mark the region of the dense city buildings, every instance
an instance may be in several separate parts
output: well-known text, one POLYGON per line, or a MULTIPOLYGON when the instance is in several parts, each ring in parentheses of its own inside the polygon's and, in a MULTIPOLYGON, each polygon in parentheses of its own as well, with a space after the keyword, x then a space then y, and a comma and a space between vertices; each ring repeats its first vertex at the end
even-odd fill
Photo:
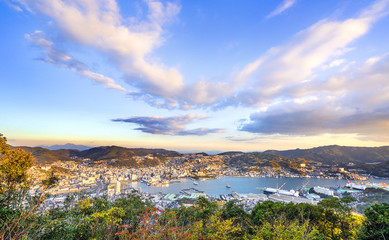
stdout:
MULTIPOLYGON (((45 172, 54 171, 59 178, 58 185, 48 191, 52 196, 46 203, 47 208, 61 207, 68 196, 87 195, 93 197, 107 196, 109 199, 113 200, 123 195, 137 192, 143 199, 148 200, 161 207, 176 207, 189 204, 195 199, 202 196, 225 203, 230 200, 236 200, 243 204, 249 210, 259 202, 269 200, 279 202, 308 203, 315 204, 323 198, 333 196, 341 196, 344 192, 358 196, 359 191, 354 189, 342 189, 338 192, 324 187, 316 186, 311 189, 302 189, 298 192, 293 190, 289 191, 271 188, 261 189, 265 193, 240 194, 234 191, 230 194, 220 194, 216 199, 197 189, 196 179, 206 179, 224 176, 241 177, 303 178, 344 179, 351 177, 356 181, 366 179, 366 177, 331 166, 316 164, 311 165, 307 163, 297 164, 295 169, 276 166, 253 166, 249 164, 243 164, 239 167, 227 166, 227 162, 239 154, 225 155, 184 154, 177 157, 166 157, 164 164, 152 167, 135 168, 123 167, 113 167, 103 161, 97 163, 87 159, 74 157, 72 161, 58 161, 48 165, 33 167, 32 172, 36 174, 37 179, 45 172), (168 193, 152 193, 143 192, 136 183, 141 182, 150 186, 162 186, 171 184, 188 178, 193 180, 193 189, 183 189, 180 194, 168 193)), ((138 163, 155 157, 151 155, 134 157, 138 163)), ((38 181, 31 190, 31 194, 39 193, 40 185, 38 181)), ((228 185, 219 187, 230 187, 228 185)))

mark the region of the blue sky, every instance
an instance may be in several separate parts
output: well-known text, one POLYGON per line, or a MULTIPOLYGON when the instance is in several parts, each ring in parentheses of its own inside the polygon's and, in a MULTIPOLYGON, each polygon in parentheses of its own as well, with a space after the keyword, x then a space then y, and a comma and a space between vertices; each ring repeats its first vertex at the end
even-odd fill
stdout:
POLYGON ((1 111, 0 130, 13 145, 63 144, 69 142, 93 146, 104 145, 118 145, 132 147, 159 147, 183 151, 218 151, 233 150, 252 151, 257 150, 303 148, 334 144, 353 146, 375 146, 388 145, 389 139, 389 44, 389 16, 389 0, 337 0, 315 1, 301 0, 221 1, 192 1, 38 0, 1 0, 0 5, 0 29, 4 35, 1 39, 0 70, 1 111))

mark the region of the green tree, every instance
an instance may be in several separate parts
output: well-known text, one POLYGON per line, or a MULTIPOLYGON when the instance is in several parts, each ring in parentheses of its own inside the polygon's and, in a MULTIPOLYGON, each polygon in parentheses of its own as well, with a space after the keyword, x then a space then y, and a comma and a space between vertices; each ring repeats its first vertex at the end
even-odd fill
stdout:
POLYGON ((26 154, 23 150, 19 148, 13 149, 6 143, 7 139, 0 133, 0 205, 4 205, 8 207, 13 204, 13 208, 20 203, 24 194, 29 188, 31 184, 27 171, 33 166, 34 160, 31 154, 26 154))
POLYGON ((196 238, 194 239, 215 239, 219 240, 230 239, 242 239, 243 232, 241 227, 239 223, 234 223, 233 219, 229 219, 225 220, 222 219, 219 212, 209 215, 208 219, 205 226, 203 221, 199 221, 194 223, 191 227, 191 231, 195 234, 196 238))
POLYGON ((190 227, 185 227, 180 224, 174 211, 163 211, 153 208, 153 211, 146 211, 139 216, 141 221, 136 227, 131 225, 126 225, 124 224, 120 226, 121 230, 115 234, 119 239, 126 240, 134 239, 153 240, 159 239, 180 240, 195 240, 200 239, 196 234, 192 233, 190 227))
POLYGON ((254 224, 257 225, 262 225, 268 221, 272 221, 278 218, 285 210, 285 204, 279 202, 265 201, 262 203, 258 203, 254 208, 251 213, 251 217, 254 224))
POLYGON ((197 219, 202 219, 204 222, 204 226, 206 221, 209 217, 210 216, 215 213, 218 208, 217 204, 212 202, 208 200, 204 197, 199 197, 199 198, 194 206, 196 209, 197 210, 196 215, 197 219))
POLYGON ((228 219, 235 218, 240 219, 243 221, 247 219, 248 215, 246 211, 244 210, 242 205, 237 204, 236 200, 233 200, 228 202, 223 206, 222 211, 222 216, 224 219, 228 219))
POLYGON ((0 239, 8 239, 19 238, 27 233, 29 227, 26 223, 28 217, 30 217, 34 209, 27 207, 23 204, 26 200, 26 194, 31 184, 27 171, 33 165, 34 159, 30 154, 26 154, 22 149, 12 149, 7 143, 7 139, 0 133, 0 227, 0 239))
POLYGON ((273 239, 282 240, 307 240, 320 239, 319 231, 315 229, 316 228, 311 229, 308 222, 301 224, 296 220, 294 221, 288 221, 282 214, 279 218, 273 221, 267 221, 256 231, 256 235, 252 239, 265 240, 275 240, 273 239))
POLYGON ((374 239, 376 240, 381 239, 386 240, 384 239, 389 239, 389 204, 385 203, 377 204, 367 208, 364 213, 366 218, 363 224, 362 231, 362 235, 361 239, 374 239))
POLYGON ((124 217, 125 213, 123 209, 118 207, 113 207, 105 211, 99 211, 90 215, 84 218, 84 220, 90 229, 92 239, 114 239, 114 234, 118 231, 116 231, 119 224, 122 220, 122 217, 124 217))
POLYGON ((152 204, 150 202, 146 201, 147 202, 142 201, 141 197, 135 194, 129 194, 127 195, 122 197, 116 200, 113 204, 114 207, 119 207, 123 209, 125 213, 125 214, 122 218, 122 223, 128 225, 136 226, 139 224, 140 220, 139 216, 140 214, 144 214, 146 212, 150 212, 152 208, 152 204))
POLYGON ((358 235, 358 231, 363 221, 358 216, 353 214, 352 211, 353 207, 352 206, 353 202, 355 202, 355 198, 347 197, 342 199, 334 198, 325 199, 318 203, 318 206, 324 208, 323 214, 322 218, 318 227, 320 231, 324 234, 325 239, 356 239, 358 235))
POLYGON ((11 148, 7 143, 7 139, 0 133, 0 239, 16 239, 24 237, 25 239, 29 234, 30 230, 34 228, 38 223, 33 221, 34 215, 38 210, 46 196, 45 191, 49 188, 56 184, 58 180, 52 171, 42 183, 41 191, 31 196, 28 192, 30 189, 32 181, 31 180, 28 171, 33 165, 34 159, 30 154, 26 154, 21 148, 11 148))
POLYGON ((252 226, 249 215, 243 208, 243 205, 238 204, 235 200, 227 202, 222 208, 221 213, 221 215, 222 219, 227 220, 232 220, 234 224, 235 225, 239 225, 249 233, 253 232, 252 226))

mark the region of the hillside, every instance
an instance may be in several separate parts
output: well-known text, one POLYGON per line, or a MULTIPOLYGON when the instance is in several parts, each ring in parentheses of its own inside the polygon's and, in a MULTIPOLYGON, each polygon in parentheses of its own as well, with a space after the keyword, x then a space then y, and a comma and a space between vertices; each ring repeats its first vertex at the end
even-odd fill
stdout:
POLYGON ((166 149, 156 149, 134 148, 127 148, 116 146, 105 146, 101 147, 97 147, 93 148, 83 151, 79 152, 76 156, 82 158, 88 158, 94 162, 92 163, 106 163, 112 166, 119 167, 147 167, 156 166, 162 163, 166 160, 166 156, 167 157, 181 156, 178 152, 165 150, 166 149), (134 157, 138 156, 142 157, 152 155, 152 158, 145 158, 140 161, 135 159, 134 157))
POLYGON ((265 151, 265 153, 269 153, 285 157, 294 159, 299 158, 320 162, 327 164, 337 164, 344 165, 350 163, 359 164, 380 162, 389 161, 389 146, 377 147, 349 147, 333 145, 331 146, 326 146, 309 149, 301 149, 281 151, 271 150, 265 151))
POLYGON ((389 175, 389 161, 386 161, 381 163, 375 164, 363 164, 355 166, 354 167, 354 168, 363 169, 369 174, 373 175, 374 176, 387 177, 388 179, 389 175))
POLYGON ((100 147, 97 147, 82 151, 69 149, 51 150, 40 147, 20 147, 28 153, 32 153, 35 158, 35 164, 39 165, 52 163, 56 161, 67 161, 74 157, 83 159, 87 158, 95 162, 106 162, 115 166, 127 166, 131 167, 146 166, 154 166, 159 164, 164 161, 165 157, 181 156, 180 153, 163 149, 128 148, 113 146, 104 146, 100 147), (153 158, 147 159, 138 164, 133 158, 136 156, 146 156, 148 155, 155 157, 153 158))
POLYGON ((35 164, 40 165, 52 163, 56 161, 66 161, 70 160, 70 156, 77 150, 55 150, 57 151, 50 150, 40 147, 19 147, 22 148, 26 153, 30 153, 34 156, 35 160, 35 164))
POLYGON ((299 174, 303 174, 300 168, 300 164, 310 162, 303 159, 291 159, 281 156, 269 153, 257 152, 242 153, 238 152, 232 153, 223 153, 219 155, 229 155, 230 157, 225 160, 225 164, 229 166, 234 167, 250 170, 263 171, 267 167, 272 169, 276 171, 280 170, 281 168, 289 170, 291 172, 299 174))
POLYGON ((118 159, 122 159, 131 157, 136 156, 145 156, 147 155, 172 157, 181 155, 178 152, 165 150, 166 149, 156 149, 134 148, 128 148, 116 146, 103 146, 101 147, 97 147, 82 151, 77 154, 78 157, 90 158, 92 160, 96 161, 101 160, 118 159))

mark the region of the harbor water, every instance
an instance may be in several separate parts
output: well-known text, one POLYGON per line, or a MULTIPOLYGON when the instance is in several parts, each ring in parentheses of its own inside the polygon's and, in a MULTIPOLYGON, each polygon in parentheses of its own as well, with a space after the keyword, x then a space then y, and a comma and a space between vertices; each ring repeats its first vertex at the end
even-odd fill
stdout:
MULTIPOLYGON (((299 189, 303 187, 312 187, 316 186, 327 187, 341 187, 347 184, 347 180, 341 179, 328 179, 306 178, 280 178, 248 177, 232 177, 224 176, 215 179, 199 180, 195 180, 195 185, 193 180, 189 178, 180 179, 179 182, 174 182, 166 185, 150 186, 141 182, 133 182, 132 185, 136 190, 140 188, 142 192, 155 193, 170 193, 179 194, 181 190, 193 188, 202 191, 208 195, 213 196, 217 196, 221 194, 230 194, 233 190, 241 194, 256 193, 262 193, 262 189, 267 187, 276 188, 282 187, 283 190, 299 189), (227 188, 227 183, 231 187, 227 188)), ((378 180, 375 182, 384 182, 389 183, 389 180, 378 180)))

